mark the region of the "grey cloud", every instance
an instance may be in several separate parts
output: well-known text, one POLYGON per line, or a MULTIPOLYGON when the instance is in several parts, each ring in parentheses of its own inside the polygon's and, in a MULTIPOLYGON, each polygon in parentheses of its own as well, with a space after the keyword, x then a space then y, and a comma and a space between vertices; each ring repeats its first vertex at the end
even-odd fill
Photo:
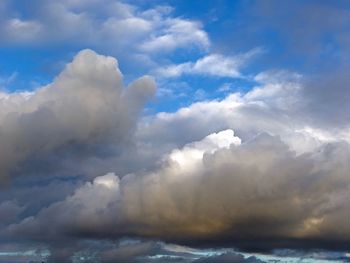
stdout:
POLYGON ((13 223, 16 219, 18 217, 19 213, 23 211, 23 207, 20 206, 16 201, 12 201, 8 200, 9 201, 4 201, 0 203, 0 216, 1 220, 0 225, 4 224, 13 223))
POLYGON ((243 140, 248 140, 262 132, 278 135, 294 150, 300 153, 311 150, 325 142, 344 140, 349 141, 349 137, 348 104, 347 77, 343 74, 327 75, 311 79, 297 73, 288 71, 272 70, 259 73, 255 78, 258 84, 245 94, 233 93, 221 100, 216 100, 194 103, 187 107, 181 108, 175 113, 159 113, 154 116, 143 119, 138 126, 137 137, 142 141, 146 141, 158 150, 163 149, 168 150, 174 147, 181 147, 185 144, 201 138, 210 133, 229 128, 234 129, 237 135, 243 140))
POLYGON ((302 95, 305 97, 305 103, 304 110, 311 113, 312 118, 308 118, 310 123, 315 123, 326 128, 331 126, 332 129, 347 129, 349 125, 350 121, 349 115, 350 109, 349 103, 350 99, 350 91, 349 87, 350 83, 349 70, 348 66, 341 69, 329 71, 328 73, 315 76, 308 78, 305 84, 302 95))
POLYGON ((159 243, 151 242, 141 242, 139 243, 121 246, 114 248, 108 249, 102 252, 100 257, 101 259, 101 263, 114 263, 131 262, 129 263, 136 262, 142 262, 140 258, 147 256, 151 256, 157 253, 160 249, 159 243))
POLYGON ((137 118, 147 100, 155 93, 155 83, 151 77, 145 76, 132 83, 126 90, 123 86, 122 77, 115 58, 98 55, 89 49, 80 52, 58 77, 52 83, 29 94, 3 94, 0 103, 1 112, 0 117, 1 126, 0 133, 0 140, 2 145, 0 162, 1 166, 1 180, 19 162, 38 153, 47 155, 54 150, 71 145, 94 145, 107 142, 114 145, 123 145, 132 135, 137 118))
POLYGON ((162 168, 151 173, 142 175, 128 175, 120 179, 112 173, 99 177, 77 189, 73 195, 42 210, 37 216, 27 218, 20 223, 9 226, 5 234, 9 236, 25 236, 30 239, 54 240, 60 237, 91 238, 119 238, 125 236, 135 236, 158 238, 191 244, 230 244, 246 249, 268 249, 272 247, 333 247, 330 241, 337 245, 338 249, 344 247, 350 238, 350 230, 347 223, 347 216, 349 209, 347 194, 350 184, 348 176, 350 149, 349 143, 343 142, 325 145, 313 152, 297 155, 277 137, 263 134, 248 142, 239 145, 238 140, 228 148, 221 143, 235 142, 231 133, 220 133, 195 144, 191 144, 180 150, 174 150, 167 158, 162 168), (218 148, 212 150, 210 140, 216 143, 218 148))

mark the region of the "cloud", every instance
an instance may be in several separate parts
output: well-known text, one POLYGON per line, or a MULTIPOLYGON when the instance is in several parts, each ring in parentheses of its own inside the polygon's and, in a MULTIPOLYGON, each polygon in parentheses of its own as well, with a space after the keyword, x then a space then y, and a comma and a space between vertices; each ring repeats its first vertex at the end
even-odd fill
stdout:
POLYGON ((130 262, 140 262, 143 258, 144 263, 147 257, 147 256, 151 256, 157 254, 161 249, 160 245, 155 242, 139 242, 135 243, 127 244, 106 250, 101 253, 101 263, 107 263, 130 262))
POLYGON ((143 9, 131 4, 119 1, 104 0, 103 2, 99 1, 70 1, 50 2, 39 0, 34 0, 28 12, 20 7, 5 3, 0 11, 1 15, 0 26, 1 46, 29 46, 42 47, 49 46, 53 43, 56 45, 81 48, 90 47, 115 55, 121 58, 128 57, 129 61, 133 59, 139 61, 144 57, 144 61, 150 61, 160 53, 166 54, 181 49, 190 47, 206 51, 210 44, 209 39, 200 22, 179 17, 174 17, 171 6, 154 6, 148 9, 143 9), (129 50, 128 55, 123 50, 129 50))
POLYGON ((20 207, 16 201, 4 201, 0 203, 0 218, 2 219, 0 225, 4 225, 15 222, 17 217, 18 217, 19 213, 23 211, 23 207, 20 207))
MULTIPOLYGON (((346 130, 336 127, 332 130, 325 130, 322 125, 306 122, 308 118, 315 116, 311 110, 300 114, 301 105, 307 105, 303 95, 305 87, 300 75, 289 72, 267 71, 256 76, 257 85, 246 94, 234 93, 223 99, 196 103, 172 113, 159 113, 154 116, 145 116, 137 123, 137 118, 147 100, 155 91, 154 82, 148 77, 143 77, 124 89, 116 60, 85 50, 79 54, 51 84, 32 93, 3 94, 1 101, 3 109, 0 116, 8 131, 2 139, 14 153, 10 159, 12 167, 20 163, 24 175, 28 174, 27 167, 21 164, 28 159, 36 172, 43 168, 32 163, 36 154, 38 164, 55 156, 52 160, 70 159, 70 174, 80 173, 79 181, 58 184, 61 195, 53 192, 48 201, 39 200, 40 205, 35 207, 32 203, 23 201, 25 194, 16 191, 5 199, 12 203, 12 196, 18 196, 18 213, 14 209, 4 208, 15 222, 8 221, 1 231, 2 240, 23 240, 48 245, 52 253, 51 262, 62 262, 87 246, 85 240, 117 239, 133 236, 149 239, 158 239, 197 246, 236 246, 243 249, 268 250, 279 247, 343 249, 350 237, 347 221, 349 180, 347 175, 350 153, 349 138, 346 130), (132 166, 132 171, 117 173, 119 166, 132 166), (133 145, 133 150, 125 146, 130 139, 133 145), (84 161, 83 167, 75 160, 84 161), (98 152, 107 146, 107 152, 98 152), (108 157, 99 159, 100 154, 108 157)), ((111 248, 105 254, 106 260, 121 256, 118 249, 111 248)), ((64 173, 65 167, 58 162, 59 173, 64 173)), ((38 189, 53 189, 48 185, 38 189)))
POLYGON ((185 47, 189 45, 196 45, 200 48, 205 50, 210 46, 210 42, 206 33, 202 30, 202 26, 199 22, 195 22, 188 20, 181 19, 177 18, 178 19, 170 19, 165 22, 167 26, 166 28, 150 38, 145 43, 141 44, 140 48, 148 52, 161 52, 174 50, 178 47, 185 47))
POLYGON ((237 78, 242 77, 240 70, 247 62, 250 59, 257 53, 261 52, 260 49, 255 49, 243 54, 235 56, 225 56, 221 54, 210 54, 203 57, 199 59, 195 62, 187 62, 175 65, 169 65, 164 68, 158 69, 155 73, 162 77, 179 77, 186 74, 191 75, 203 75, 207 76, 220 77, 237 78))
MULTIPOLYGON (((278 135, 294 150, 299 153, 311 151, 323 143, 332 142, 341 140, 350 141, 350 127, 346 121, 347 104, 345 102, 348 92, 340 88, 345 86, 333 84, 339 87, 334 94, 326 99, 325 93, 313 95, 323 84, 312 87, 305 77, 295 72, 272 70, 259 73, 255 78, 256 84, 247 93, 230 93, 226 98, 208 101, 197 102, 171 113, 161 112, 149 118, 144 119, 139 125, 137 136, 141 141, 146 141, 158 150, 162 148, 170 150, 174 146, 181 147, 185 144, 203 137, 210 133, 229 128, 235 130, 236 134, 244 141, 249 139, 262 132, 267 132, 274 135, 278 135), (335 107, 336 100, 342 107, 335 107)), ((341 77, 339 81, 343 83, 341 77)))
POLYGON ((349 143, 336 143, 324 145, 314 151, 297 156, 279 137, 262 134, 244 143, 234 136, 232 131, 224 131, 209 136, 198 142, 187 145, 181 149, 175 149, 165 157, 161 167, 148 173, 127 175, 121 178, 111 173, 96 178, 77 189, 74 194, 41 210, 35 217, 28 217, 20 223, 9 226, 5 235, 25 237, 34 240, 51 242, 61 237, 100 238, 120 238, 124 236, 136 236, 161 239, 190 244, 231 244, 246 249, 268 249, 272 247, 294 247, 335 248, 330 241, 338 248, 344 248, 350 237, 350 230, 347 223, 347 212, 349 208, 347 195, 350 185, 348 176, 350 149, 349 143))
POLYGON ((0 120, 1 126, 0 130, 1 154, 0 161, 1 167, 0 178, 3 180, 7 174, 20 162, 38 153, 48 154, 57 149, 71 145, 90 145, 99 144, 107 141, 116 145, 121 145, 131 136, 138 116, 147 101, 155 92, 155 83, 151 77, 145 76, 131 83, 127 89, 123 88, 122 76, 118 68, 118 64, 115 58, 99 55, 90 50, 82 50, 74 59, 52 83, 30 93, 6 93, 1 96, 0 103, 0 120))
MULTIPOLYGON (((349 13, 342 2, 332 5, 312 1, 301 8, 294 3, 281 7, 275 0, 256 4, 259 10, 256 14, 266 22, 269 42, 271 35, 277 37, 278 52, 306 55, 305 61, 318 61, 315 77, 277 68, 255 74, 253 88, 245 93, 231 93, 226 98, 194 103, 171 113, 159 113, 139 119, 145 105, 154 94, 156 85, 151 77, 145 76, 124 87, 117 61, 111 57, 99 55, 90 50, 81 51, 48 86, 29 92, 0 92, 0 180, 2 184, 10 176, 14 185, 0 192, 0 244, 9 243, 21 246, 30 243, 50 249, 49 262, 66 262, 94 248, 101 262, 159 262, 166 260, 209 262, 255 262, 256 258, 247 258, 233 251, 203 256, 200 252, 160 245, 155 240, 164 240, 196 246, 234 246, 250 250, 269 250, 277 248, 325 248, 333 250, 347 249, 350 237, 349 219, 349 164, 350 148, 349 101, 347 53, 349 13), (128 236, 139 237, 146 242, 123 245, 113 242, 128 236)), ((13 46, 49 47, 52 43, 73 49, 89 46, 127 59, 132 66, 153 68, 155 73, 163 79, 192 75, 231 78, 244 78, 243 68, 260 49, 232 56, 212 52, 213 44, 199 21, 176 16, 170 6, 155 6, 145 9, 118 1, 72 0, 53 2, 35 0, 29 5, 16 7, 9 1, 0 2, 0 31, 2 47, 13 46), (171 63, 163 57, 188 48, 194 60, 159 68, 158 64, 171 63)), ((263 39, 265 35, 260 25, 252 32, 237 22, 246 33, 263 39)), ((0 80, 0 85, 5 86, 15 79, 16 74, 0 80)), ((287 65, 298 66, 300 57, 287 65)), ((195 95, 203 98, 202 88, 195 95)), ((244 49, 250 40, 244 38, 244 49)), ((274 60, 272 51, 269 60, 274 60)))

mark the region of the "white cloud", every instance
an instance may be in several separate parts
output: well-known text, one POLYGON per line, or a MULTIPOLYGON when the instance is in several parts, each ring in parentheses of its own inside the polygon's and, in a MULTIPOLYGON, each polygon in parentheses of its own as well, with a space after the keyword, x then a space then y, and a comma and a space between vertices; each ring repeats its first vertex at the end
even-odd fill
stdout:
POLYGON ((202 161, 204 153, 213 153, 217 150, 223 148, 228 148, 232 145, 230 144, 239 145, 241 142, 240 138, 234 136, 233 130, 225 130, 218 133, 214 133, 207 136, 201 141, 192 143, 187 145, 181 150, 177 149, 172 151, 168 157, 171 162, 175 162, 175 166, 179 166, 179 167, 185 174, 190 171, 194 169, 202 161))
POLYGON ((150 143, 157 149, 169 149, 170 145, 182 146, 187 143, 205 136, 209 133, 216 132, 223 129, 234 129, 237 135, 245 141, 262 132, 278 135, 294 150, 300 154, 314 149, 325 143, 343 140, 350 142, 350 127, 323 127, 309 121, 315 119, 313 113, 307 110, 306 104, 309 98, 303 96, 305 88, 300 75, 293 73, 273 71, 260 74, 260 82, 245 94, 234 93, 221 100, 214 100, 194 103, 187 107, 181 108, 175 113, 159 113, 155 116, 144 120, 139 126, 138 133, 139 138, 150 143))
POLYGON ((141 50, 149 52, 155 52, 160 53, 170 51, 180 47, 184 48, 184 47, 188 48, 189 45, 194 45, 205 50, 209 48, 210 42, 207 35, 205 31, 202 30, 202 25, 198 22, 176 18, 174 19, 167 19, 165 22, 166 27, 158 31, 154 31, 155 35, 152 35, 151 38, 140 45, 141 50))
POLYGON ((159 69, 154 73, 162 77, 179 77, 185 74, 194 75, 201 75, 218 77, 239 78, 243 76, 240 72, 241 68, 255 55, 262 51, 259 49, 254 49, 246 53, 234 56, 227 56, 220 54, 210 54, 203 57, 199 59, 195 62, 187 62, 175 65, 170 65, 159 69))
POLYGON ((189 48, 205 50, 209 47, 210 41, 200 22, 173 16, 171 6, 157 6, 144 10, 134 5, 116 1, 105 0, 101 1, 44 1, 32 0, 31 5, 38 11, 27 14, 28 18, 25 20, 21 18, 24 11, 20 7, 16 10, 12 10, 10 6, 5 5, 0 14, 2 18, 0 24, 1 44, 6 45, 10 44, 44 46, 53 43, 60 45, 74 45, 82 47, 92 46, 119 57, 126 56, 130 59, 141 55, 148 56, 153 58, 162 54, 167 54, 181 48, 189 48))

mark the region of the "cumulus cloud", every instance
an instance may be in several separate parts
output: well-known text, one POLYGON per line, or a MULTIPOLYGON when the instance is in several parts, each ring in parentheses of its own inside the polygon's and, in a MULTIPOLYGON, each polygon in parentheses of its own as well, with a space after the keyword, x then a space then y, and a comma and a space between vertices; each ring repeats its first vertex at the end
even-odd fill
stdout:
MULTIPOLYGON (((237 135, 243 140, 247 140, 262 132, 267 132, 274 135, 279 135, 291 148, 299 153, 310 151, 326 142, 334 142, 340 140, 350 141, 350 127, 346 121, 347 105, 340 100, 333 100, 331 96, 328 102, 322 94, 323 100, 317 98, 310 89, 309 82, 301 75, 294 72, 274 70, 259 73, 255 78, 256 84, 247 93, 231 93, 226 98, 208 101, 201 101, 182 108, 173 113, 161 112, 149 118, 143 120, 139 125, 137 135, 141 141, 145 140, 156 149, 164 148, 169 150, 175 146, 181 147, 185 144, 203 137, 210 133, 229 128, 234 129, 237 135), (343 107, 334 107, 334 101, 339 102, 343 107), (321 113, 321 109, 330 114, 321 113), (334 114, 337 110, 339 115, 334 114), (166 130, 167 132, 160 132, 166 130)), ((344 101, 347 96, 346 92, 337 92, 336 97, 344 95, 344 101)))
MULTIPOLYGON (((138 163, 149 164, 148 169, 126 174, 107 173, 77 187, 75 191, 60 201, 55 201, 31 216, 25 217, 3 230, 3 236, 12 239, 19 237, 40 242, 49 243, 54 254, 61 259, 73 254, 80 248, 79 239, 116 239, 128 236, 136 236, 144 238, 160 239, 199 246, 203 244, 237 246, 243 249, 269 249, 279 247, 344 249, 350 237, 350 231, 347 224, 349 180, 348 176, 350 149, 347 130, 337 129, 331 132, 305 122, 305 115, 314 116, 311 111, 299 116, 304 88, 300 75, 288 72, 270 71, 256 75, 257 86, 245 94, 232 94, 222 100, 199 102, 173 113, 160 113, 155 116, 144 118, 138 127, 136 135, 138 163), (72 241, 71 249, 67 251, 60 245, 63 239, 72 241)), ((106 261, 124 257, 124 250, 111 248, 103 254, 106 261)), ((142 245, 136 254, 145 252, 142 245)), ((230 259, 236 255, 226 255, 230 259)), ((214 261, 218 258, 207 258, 214 261)))
MULTIPOLYGON (((89 145, 101 142, 122 148, 137 125, 134 141, 136 152, 129 152, 111 167, 110 173, 77 183, 74 191, 71 186, 59 197, 55 196, 42 208, 38 207, 23 211, 24 204, 5 200, 2 209, 10 216, 0 233, 4 240, 23 240, 47 244, 52 252, 50 262, 63 262, 85 247, 84 240, 117 239, 127 236, 164 240, 191 245, 217 245, 237 246, 244 249, 269 249, 279 247, 344 248, 350 238, 347 217, 349 209, 347 194, 350 182, 348 177, 350 149, 347 130, 337 129, 329 131, 305 121, 314 114, 310 111, 300 116, 299 105, 304 105, 303 96, 304 88, 300 75, 288 72, 268 71, 256 76, 257 85, 245 94, 234 93, 223 99, 196 103, 172 113, 161 113, 143 118, 141 122, 136 124, 137 117, 146 101, 154 92, 154 82, 148 77, 141 78, 124 90, 115 59, 98 55, 87 50, 79 54, 51 84, 33 93, 2 94, 1 119, 8 130, 3 139, 14 154, 10 159, 14 165, 36 152, 51 153, 54 149, 73 144, 89 145), (124 162, 140 167, 127 174, 115 173, 116 166, 124 162), (11 138, 16 135, 21 144, 11 138)), ((142 246, 132 249, 110 248, 101 254, 106 262, 120 258, 137 258, 154 246, 142 246)), ((79 155, 85 154, 86 148, 80 148, 79 155)), ((237 255, 226 255, 230 260, 237 255)))
POLYGON ((122 75, 118 68, 118 64, 115 58, 98 55, 90 50, 83 50, 74 59, 52 83, 30 93, 3 93, 0 98, 0 120, 1 126, 0 130, 1 152, 0 162, 1 172, 1 179, 20 162, 33 155, 39 153, 48 154, 55 149, 73 144, 92 145, 106 141, 112 142, 119 146, 130 137, 138 116, 147 101, 155 92, 155 83, 151 77, 145 76, 135 81, 125 89, 122 82, 122 75))
POLYGON ((6 235, 26 237, 32 239, 52 240, 61 237, 90 237, 119 238, 125 236, 136 236, 156 238, 191 244, 233 244, 242 248, 254 248, 267 249, 272 246, 311 247, 328 247, 330 239, 339 247, 344 247, 350 238, 350 230, 347 223, 347 215, 349 208, 347 194, 350 184, 347 172, 349 168, 350 145, 346 143, 337 143, 324 145, 316 151, 298 155, 287 146, 279 137, 263 134, 242 144, 232 131, 224 131, 217 134, 212 134, 200 141, 175 150, 165 157, 163 164, 159 169, 145 174, 131 174, 120 178, 113 173, 98 177, 77 189, 73 195, 42 210, 34 217, 28 217, 18 224, 13 224, 7 228, 6 235))
MULTIPOLYGON (((17 251, 30 244, 46 249, 49 262, 69 262, 81 257, 88 262, 148 262, 260 262, 257 258, 247 257, 232 250, 212 254, 175 245, 166 245, 153 240, 163 240, 196 246, 234 246, 249 250, 269 250, 277 248, 324 248, 337 250, 346 249, 350 240, 349 215, 350 118, 347 55, 348 10, 312 1, 301 9, 293 3, 281 8, 270 8, 273 1, 258 3, 260 17, 272 17, 268 24, 276 27, 281 36, 292 43, 302 35, 306 37, 292 49, 299 54, 326 54, 322 58, 330 58, 325 64, 345 63, 311 77, 285 70, 268 70, 247 78, 255 85, 245 93, 233 93, 222 99, 194 103, 171 113, 159 113, 138 119, 145 105, 156 91, 152 77, 145 76, 124 87, 122 75, 114 58, 97 54, 91 50, 82 50, 49 85, 33 91, 19 92, 0 92, 0 180, 2 184, 10 176, 14 186, 0 191, 0 251, 17 251), (119 240, 127 237, 137 237, 144 241, 124 244, 119 240), (281 14, 286 17, 284 23, 275 23, 281 14), (341 48, 334 53, 333 45, 341 48)), ((120 1, 75 0, 51 1, 34 0, 22 10, 6 0, 0 3, 0 46, 27 45, 42 47, 53 43, 76 48, 90 46, 105 52, 128 57, 128 62, 138 60, 137 66, 150 66, 161 80, 189 75, 235 78, 244 78, 243 67, 261 48, 233 56, 211 52, 212 45, 200 22, 176 15, 170 6, 154 6, 146 10, 120 1), (172 63, 160 56, 189 47, 194 60, 159 68, 156 62, 172 63)), ((7 262, 24 261, 25 252, 4 255, 7 262)), ((0 88, 5 88, 16 78, 16 73, 0 79, 0 88)), ((31 248, 32 259, 39 260, 43 255, 31 248)), ((196 95, 203 95, 205 90, 199 89, 196 95)), ((349 260, 344 253, 341 260, 349 260)), ((227 85, 220 88, 228 92, 227 85)))

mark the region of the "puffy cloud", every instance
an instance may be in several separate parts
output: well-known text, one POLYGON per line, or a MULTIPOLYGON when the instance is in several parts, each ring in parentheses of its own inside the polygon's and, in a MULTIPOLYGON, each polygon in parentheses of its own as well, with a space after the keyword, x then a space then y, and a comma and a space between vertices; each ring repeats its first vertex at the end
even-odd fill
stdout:
MULTIPOLYGON (((91 239, 121 238, 127 236, 161 239, 195 245, 207 244, 236 246, 246 249, 269 249, 277 247, 310 247, 343 248, 350 237, 350 231, 347 225, 349 180, 348 176, 350 149, 346 129, 341 132, 326 131, 320 126, 313 126, 305 121, 305 116, 300 116, 298 106, 303 103, 301 95, 304 88, 299 75, 282 72, 271 71, 262 73, 255 78, 260 83, 246 94, 231 94, 226 99, 195 103, 174 113, 162 113, 142 119, 137 128, 134 152, 126 151, 125 155, 100 163, 101 167, 111 162, 111 172, 79 185, 73 193, 70 186, 60 197, 54 196, 43 209, 33 208, 19 218, 14 213, 15 222, 2 228, 3 239, 16 240, 19 236, 26 240, 49 244, 52 252, 51 262, 61 262, 72 256, 83 247, 82 240, 91 239), (113 173, 118 165, 127 163, 136 168, 130 173, 113 173)), ((136 118, 146 100, 154 91, 154 83, 147 77, 135 82, 126 89, 122 88, 120 72, 116 71, 116 61, 112 58, 100 56, 85 50, 63 72, 52 84, 32 94, 4 94, 2 98, 4 110, 1 119, 18 122, 15 114, 9 114, 15 109, 22 109, 21 116, 33 113, 44 107, 57 119, 53 124, 44 118, 46 126, 55 125, 53 130, 43 128, 39 142, 45 145, 43 152, 49 152, 58 147, 66 147, 72 140, 83 145, 105 142, 123 150, 123 140, 127 140, 136 123, 136 118), (51 135, 49 140, 45 141, 45 132, 51 135)), ((116 258, 134 257, 123 250, 112 248, 101 253, 107 262, 116 258)), ((33 146, 36 141, 30 136, 30 154, 42 150, 33 146)), ((134 251, 136 256, 145 253, 142 246, 134 251)), ((13 125, 13 131, 25 131, 13 125)), ((86 148, 81 148, 78 155, 84 154, 86 148)), ((85 166, 96 166, 96 161, 85 166)), ((77 167, 73 157, 72 167, 77 167)), ((84 174, 86 168, 78 168, 84 174)), ((97 169, 95 175, 102 171, 97 169)))
POLYGON ((313 152, 297 155, 284 143, 278 137, 262 134, 254 139, 241 144, 230 130, 208 136, 200 141, 175 150, 166 156, 161 167, 149 173, 125 175, 121 180, 115 174, 109 174, 99 177, 77 189, 73 195, 42 210, 37 216, 24 219, 21 223, 9 226, 6 232, 11 236, 25 236, 30 239, 54 240, 61 236, 118 238, 126 235, 159 238, 198 245, 202 243, 233 244, 243 248, 253 248, 268 249, 274 246, 281 247, 333 247, 327 242, 331 239, 338 248, 344 247, 350 237, 350 230, 347 223, 347 215, 349 208, 347 194, 350 184, 347 172, 349 168, 350 145, 346 143, 327 144, 313 152))
MULTIPOLYGON (((313 96, 309 86, 301 75, 293 72, 272 70, 260 73, 255 78, 258 84, 246 93, 231 93, 225 99, 197 102, 171 113, 162 112, 144 120, 140 123, 137 135, 142 141, 146 141, 157 149, 163 148, 169 151, 173 146, 181 147, 185 144, 203 137, 210 133, 229 128, 234 129, 237 135, 243 140, 247 140, 262 132, 278 135, 294 150, 300 153, 313 150, 325 142, 334 142, 340 140, 350 141, 350 127, 346 122, 347 105, 340 100, 342 107, 334 107, 334 101, 331 97, 329 103, 317 100, 317 96, 313 96), (322 110, 329 113, 340 112, 336 117, 332 114, 326 115, 318 110, 322 110), (342 121, 340 123, 334 120, 342 121)), ((336 96, 341 96, 342 92, 338 92, 336 96)), ((346 97, 345 93, 344 102, 346 97)))
POLYGON ((155 83, 151 77, 145 76, 131 83, 127 89, 123 88, 122 76, 118 68, 118 64, 115 58, 98 55, 90 50, 82 50, 74 59, 52 83, 30 93, 13 93, 3 94, 0 98, 0 129, 1 155, 0 159, 1 179, 19 162, 33 155, 40 153, 47 155, 54 150, 71 145, 92 145, 108 141, 116 145, 120 145, 126 142, 131 135, 138 116, 147 100, 155 93, 155 83))

